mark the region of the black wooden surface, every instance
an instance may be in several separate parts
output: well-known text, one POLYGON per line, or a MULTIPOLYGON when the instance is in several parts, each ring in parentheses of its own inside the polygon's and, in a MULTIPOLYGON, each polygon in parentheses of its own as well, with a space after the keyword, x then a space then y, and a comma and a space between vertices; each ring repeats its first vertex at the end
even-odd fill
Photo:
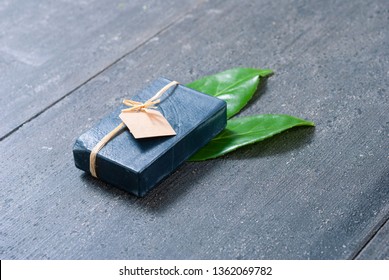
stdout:
POLYGON ((376 260, 385 259, 389 259, 389 222, 387 221, 379 230, 378 232, 374 237, 368 244, 366 247, 365 246, 359 255, 358 254, 358 259, 369 259, 376 260))
POLYGON ((388 259, 389 177, 388 149, 389 123, 388 77, 389 61, 389 6, 386 0, 364 1, 225 1, 193 2, 122 1, 83 1, 78 4, 65 1, 22 1, 0 2, 0 87, 1 109, 0 176, 1 184, 0 259, 322 259, 388 259), (236 66, 272 68, 276 72, 241 115, 261 113, 284 113, 316 121, 317 128, 298 128, 216 160, 198 163, 186 163, 147 196, 140 199, 91 178, 75 168, 71 152, 74 140, 127 97, 160 75, 183 83, 236 66))
POLYGON ((123 1, 119 2, 90 0, 84 1, 31 1, 18 0, 7 2, 0 1, 0 84, 0 101, 5 108, 0 113, 2 124, 0 128, 0 139, 34 117, 93 77, 97 76, 101 71, 125 55, 139 47, 185 15, 196 4, 189 1, 123 1), (20 109, 19 114, 12 113, 15 106, 20 109))

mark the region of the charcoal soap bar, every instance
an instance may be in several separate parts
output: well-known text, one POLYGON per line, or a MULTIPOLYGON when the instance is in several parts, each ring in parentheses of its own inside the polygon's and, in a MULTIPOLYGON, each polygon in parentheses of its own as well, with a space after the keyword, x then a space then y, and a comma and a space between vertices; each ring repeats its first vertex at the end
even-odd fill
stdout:
MULTIPOLYGON (((169 89, 162 97, 157 109, 163 114, 176 132, 175 136, 135 139, 126 127, 121 133, 107 143, 99 152, 96 159, 97 173, 98 178, 138 196, 143 196, 151 189, 171 173, 181 164, 226 127, 226 103, 219 99, 196 91, 183 86, 179 85, 169 89)), ((119 116, 121 110, 128 107, 121 105, 113 112, 103 119, 95 126, 80 136, 76 141, 73 148, 73 153, 76 167, 89 173, 89 159, 91 150, 103 137, 121 123, 119 116)), ((168 79, 160 78, 144 89, 131 99, 137 101, 144 102, 170 82, 168 79)))

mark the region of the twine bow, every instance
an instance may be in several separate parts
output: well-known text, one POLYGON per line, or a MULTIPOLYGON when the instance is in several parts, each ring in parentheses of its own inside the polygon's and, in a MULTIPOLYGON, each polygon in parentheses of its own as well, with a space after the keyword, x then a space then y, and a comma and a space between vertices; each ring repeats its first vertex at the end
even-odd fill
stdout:
MULTIPOLYGON (((130 107, 122 110, 121 112, 144 111, 149 108, 156 108, 155 105, 161 102, 160 97, 170 88, 179 84, 177 81, 172 81, 160 90, 152 97, 145 102, 144 103, 127 99, 123 100, 123 104, 130 107)), ((120 124, 102 138, 91 151, 90 156, 90 172, 92 176, 97 178, 96 167, 96 160, 98 152, 112 139, 126 126, 122 121, 120 124)))

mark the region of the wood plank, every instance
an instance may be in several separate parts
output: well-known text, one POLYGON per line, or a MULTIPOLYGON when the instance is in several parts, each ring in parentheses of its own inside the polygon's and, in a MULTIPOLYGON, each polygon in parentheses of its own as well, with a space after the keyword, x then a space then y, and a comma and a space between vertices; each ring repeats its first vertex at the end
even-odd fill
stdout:
POLYGON ((288 1, 281 4, 268 0, 260 2, 242 1, 212 1, 200 6, 183 19, 142 46, 0 142, 0 176, 2 183, 0 221, 0 258, 55 259, 323 259, 352 259, 386 220, 389 209, 387 143, 389 101, 386 93, 389 83, 387 76, 388 65, 386 40, 388 19, 384 9, 387 1, 308 1, 288 1), (276 73, 242 115, 261 113, 286 113, 313 120, 317 125, 316 129, 299 128, 213 161, 185 164, 144 199, 138 199, 87 176, 74 167, 71 151, 74 140, 105 114, 115 108, 124 96, 128 97, 152 79, 163 76, 186 83, 200 76, 240 65, 273 68, 276 73))
POLYGON ((192 1, 125 1, 119 2, 90 0, 86 1, 25 1, 19 0, 0 3, 0 82, 0 100, 2 107, 0 114, 0 139, 20 126, 98 73, 115 61, 144 43, 156 34, 183 16, 197 3, 192 1), (14 113, 17 107, 19 112, 14 113))
POLYGON ((387 221, 367 245, 368 246, 364 247, 360 254, 358 254, 357 259, 366 260, 389 260, 389 221, 387 221))

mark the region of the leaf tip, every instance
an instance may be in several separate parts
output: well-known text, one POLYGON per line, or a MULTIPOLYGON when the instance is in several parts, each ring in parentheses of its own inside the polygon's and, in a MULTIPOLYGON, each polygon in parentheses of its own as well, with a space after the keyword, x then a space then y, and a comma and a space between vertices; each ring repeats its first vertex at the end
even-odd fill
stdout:
POLYGON ((270 69, 259 69, 260 71, 259 76, 262 78, 267 78, 272 76, 276 73, 272 70, 270 69))
POLYGON ((316 126, 314 122, 312 121, 306 121, 306 125, 309 126, 315 127, 316 126))

